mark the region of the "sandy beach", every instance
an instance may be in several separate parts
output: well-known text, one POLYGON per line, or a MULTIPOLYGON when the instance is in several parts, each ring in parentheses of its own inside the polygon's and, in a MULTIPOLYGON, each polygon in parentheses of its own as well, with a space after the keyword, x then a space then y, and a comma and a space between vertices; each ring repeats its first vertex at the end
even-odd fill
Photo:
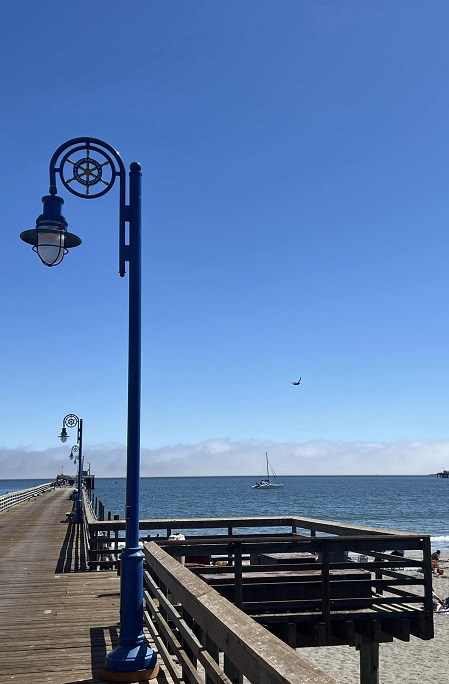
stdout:
MULTIPOLYGON (((432 641, 423 641, 412 636, 409 642, 403 642, 396 639, 392 642, 380 645, 379 656, 379 684, 429 684, 436 681, 443 682, 449 681, 448 667, 449 659, 449 614, 434 613, 435 637, 432 641)), ((346 646, 311 648, 300 649, 299 653, 333 676, 339 684, 359 684, 359 654, 354 647, 346 646)), ((449 596, 449 554, 442 552, 440 566, 444 571, 444 576, 433 576, 433 590, 443 600, 449 596)))

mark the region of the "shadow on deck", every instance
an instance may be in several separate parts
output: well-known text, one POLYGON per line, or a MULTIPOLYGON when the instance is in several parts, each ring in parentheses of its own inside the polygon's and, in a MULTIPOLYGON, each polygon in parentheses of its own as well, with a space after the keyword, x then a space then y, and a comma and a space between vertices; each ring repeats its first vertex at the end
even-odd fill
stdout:
POLYGON ((85 572, 90 569, 88 559, 88 551, 85 532, 84 523, 79 524, 73 523, 73 514, 70 514, 65 521, 61 521, 61 524, 67 524, 67 531, 61 549, 55 570, 55 573, 85 572))

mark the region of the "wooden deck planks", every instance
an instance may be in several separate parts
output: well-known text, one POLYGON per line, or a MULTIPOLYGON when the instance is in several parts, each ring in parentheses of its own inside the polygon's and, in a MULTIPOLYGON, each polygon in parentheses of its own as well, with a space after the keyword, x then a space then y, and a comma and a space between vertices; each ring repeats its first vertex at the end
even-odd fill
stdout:
MULTIPOLYGON (((79 682, 101 683, 100 673, 107 653, 118 644, 120 580, 114 572, 86 572, 85 552, 78 527, 67 523, 65 514, 73 509, 69 489, 55 489, 0 514, 0 682, 13 682, 17 684, 31 684, 47 682, 51 684, 75 684, 79 682)), ((167 674, 162 666, 157 682, 164 682, 167 674)))

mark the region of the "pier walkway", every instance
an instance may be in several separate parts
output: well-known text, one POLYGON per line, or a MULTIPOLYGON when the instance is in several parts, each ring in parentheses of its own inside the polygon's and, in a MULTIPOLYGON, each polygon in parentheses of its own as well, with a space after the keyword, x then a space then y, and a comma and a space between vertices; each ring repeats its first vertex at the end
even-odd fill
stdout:
MULTIPOLYGON (((358 649, 360 657, 360 681, 364 684, 379 684, 379 645, 398 639, 407 643, 413 635, 426 642, 434 637, 430 536, 299 517, 141 520, 141 531, 165 530, 165 534, 144 538, 144 622, 150 644, 159 654, 160 673, 156 683, 199 684, 307 684, 329 684, 335 680, 297 652, 305 647, 348 645, 358 649), (172 539, 171 529, 197 532, 172 539), (259 531, 267 526, 275 529, 268 534, 259 531), (216 534, 221 526, 226 534, 216 534)), ((73 525, 67 518, 73 507, 71 488, 51 488, 50 483, 43 491, 26 490, 31 498, 8 509, 4 496, 0 516, 0 682, 68 684, 100 682, 106 654, 118 645, 120 594, 120 579, 110 567, 117 562, 125 520, 99 520, 84 492, 84 525, 73 525)))
MULTIPOLYGON (((106 654, 118 644, 119 610, 119 579, 115 571, 91 572, 78 572, 87 569, 83 538, 78 537, 79 526, 67 524, 67 512, 72 511, 71 489, 62 488, 49 491, 27 502, 0 513, 0 546, 1 550, 0 575, 0 682, 13 682, 17 684, 75 684, 79 682, 101 683, 100 673, 106 654)), ((165 674, 163 666, 157 681, 165 682, 165 674)))

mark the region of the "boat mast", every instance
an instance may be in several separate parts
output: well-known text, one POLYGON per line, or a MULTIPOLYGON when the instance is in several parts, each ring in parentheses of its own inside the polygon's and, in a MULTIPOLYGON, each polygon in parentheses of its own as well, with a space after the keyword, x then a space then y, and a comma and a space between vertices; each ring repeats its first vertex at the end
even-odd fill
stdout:
POLYGON ((268 482, 270 481, 269 470, 268 456, 266 451, 266 459, 267 475, 267 480, 268 482))

